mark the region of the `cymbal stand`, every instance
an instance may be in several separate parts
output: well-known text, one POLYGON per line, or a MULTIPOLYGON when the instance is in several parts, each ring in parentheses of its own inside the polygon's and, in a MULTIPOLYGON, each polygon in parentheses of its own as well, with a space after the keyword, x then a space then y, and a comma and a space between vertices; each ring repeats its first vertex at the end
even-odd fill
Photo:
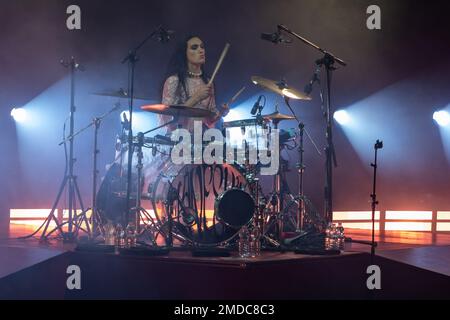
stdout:
POLYGON ((162 25, 160 25, 149 35, 134 48, 128 52, 122 61, 122 64, 128 63, 128 82, 129 104, 129 125, 130 127, 128 133, 128 151, 127 181, 126 200, 126 210, 123 217, 121 221, 128 222, 130 213, 130 199, 131 195, 132 173, 132 158, 133 136, 133 113, 134 93, 135 71, 136 64, 139 60, 137 54, 140 49, 151 39, 164 43, 168 41, 167 33, 162 27, 162 25), (166 32, 165 36, 164 37, 163 32, 166 32))
POLYGON ((296 167, 298 171, 298 208, 296 220, 296 231, 301 232, 304 228, 305 205, 304 184, 304 174, 305 170, 304 159, 304 135, 305 133, 315 148, 316 152, 321 155, 320 151, 309 133, 306 129, 304 123, 300 121, 290 104, 289 98, 285 96, 284 99, 286 104, 297 122, 298 126, 299 138, 299 146, 297 150, 299 158, 299 162, 297 162, 296 167))
POLYGON ((299 157, 299 161, 297 162, 296 167, 298 171, 298 207, 297 216, 296 223, 297 221, 296 229, 297 233, 303 229, 303 222, 305 211, 304 194, 304 190, 303 179, 305 168, 303 156, 304 156, 304 123, 300 122, 298 125, 299 131, 299 141, 300 139, 298 150, 299 157))
MULTIPOLYGON (((151 215, 146 209, 142 207, 142 185, 143 153, 142 149, 144 144, 145 134, 152 132, 159 129, 176 122, 178 120, 176 116, 173 119, 163 124, 149 130, 145 132, 139 132, 137 136, 137 142, 133 144, 131 151, 129 150, 128 154, 133 153, 136 147, 137 153, 137 157, 138 161, 136 166, 137 170, 137 190, 136 203, 135 207, 130 208, 127 216, 125 222, 127 225, 130 220, 129 215, 133 217, 134 222, 136 226, 136 232, 138 236, 142 236, 146 233, 148 233, 150 237, 150 240, 154 246, 157 246, 155 234, 158 230, 158 227, 155 223, 154 219, 151 215), (147 226, 141 230, 141 220, 147 226), (145 222, 147 221, 151 222, 148 224, 145 222)), ((151 147, 156 148, 156 144, 151 147)), ((154 151, 157 149, 152 149, 154 151)), ((127 158, 130 159, 130 156, 127 158)), ((127 129, 131 130, 130 128, 127 129)))
POLYGON ((93 126, 94 126, 94 134, 93 157, 93 170, 92 193, 92 204, 91 208, 89 208, 82 212, 82 214, 87 214, 88 210, 92 210, 90 219, 91 227, 91 231, 89 235, 91 239, 95 239, 98 234, 105 236, 104 230, 101 218, 98 212, 97 207, 97 186, 98 176, 97 159, 100 152, 98 148, 98 131, 103 120, 105 118, 112 113, 120 108, 120 103, 116 103, 114 107, 110 110, 99 117, 95 117, 90 124, 76 132, 72 137, 69 136, 66 140, 76 136, 93 126))
POLYGON ((142 207, 142 181, 143 157, 143 153, 142 149, 144 144, 144 134, 140 131, 137 136, 137 143, 132 144, 137 148, 137 157, 138 161, 136 166, 137 168, 137 187, 136 206, 129 210, 134 213, 134 217, 136 229, 136 233, 141 237, 146 230, 150 235, 150 239, 153 245, 157 246, 156 240, 153 233, 154 230, 150 230, 147 228, 141 231, 140 225, 141 221, 146 222, 142 219, 143 215, 150 223, 150 228, 155 228, 153 219, 146 209, 142 207))
MULTIPOLYGON (((281 240, 284 227, 284 222, 285 218, 290 219, 291 223, 297 232, 303 232, 304 226, 304 222, 303 224, 306 209, 305 202, 307 199, 304 195, 304 187, 303 178, 305 169, 303 157, 304 151, 304 136, 305 132, 318 154, 321 155, 319 149, 302 122, 297 117, 290 104, 288 97, 284 96, 284 99, 286 104, 297 121, 300 140, 298 149, 299 157, 299 161, 296 165, 298 172, 298 195, 294 196, 288 190, 287 192, 283 190, 282 185, 287 183, 280 168, 274 180, 274 191, 272 194, 271 204, 274 208, 275 219, 273 219, 267 224, 266 229, 269 230, 276 222, 278 229, 278 239, 281 240), (284 197, 285 195, 289 196, 290 202, 293 201, 297 204, 297 210, 295 220, 289 213, 290 206, 284 206, 284 197)), ((273 121, 275 130, 278 128, 278 121, 273 121)), ((281 146, 280 148, 280 158, 281 156, 281 146)))
POLYGON ((69 62, 62 60, 61 64, 65 67, 70 69, 70 121, 69 138, 65 139, 60 145, 65 144, 69 141, 69 153, 68 162, 63 180, 57 195, 56 199, 48 216, 40 227, 31 234, 21 238, 23 239, 32 237, 35 235, 44 227, 44 229, 40 237, 40 241, 47 241, 49 236, 57 230, 64 240, 64 241, 71 242, 75 241, 81 225, 76 222, 80 219, 85 222, 87 230, 81 229, 89 234, 90 234, 90 228, 85 214, 78 216, 76 212, 76 200, 78 200, 82 212, 85 212, 81 196, 74 173, 74 165, 76 160, 74 157, 74 118, 76 109, 75 102, 75 74, 77 70, 83 70, 83 68, 76 62, 74 57, 71 57, 69 62), (67 222, 61 222, 56 218, 55 213, 56 210, 61 197, 66 187, 68 184, 68 212, 69 214, 67 222), (55 228, 48 232, 48 228, 53 220, 57 224, 55 228), (68 231, 66 233, 62 228, 66 223, 68 227, 68 231))

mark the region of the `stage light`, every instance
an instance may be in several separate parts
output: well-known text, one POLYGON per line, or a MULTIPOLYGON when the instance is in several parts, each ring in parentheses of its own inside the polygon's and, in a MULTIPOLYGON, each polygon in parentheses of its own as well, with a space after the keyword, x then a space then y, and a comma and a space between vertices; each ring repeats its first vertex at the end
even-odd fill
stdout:
POLYGON ((21 123, 25 122, 27 118, 27 111, 23 108, 13 108, 10 113, 13 118, 16 122, 21 123))
POLYGON ((339 110, 335 112, 333 116, 336 121, 340 124, 342 125, 346 125, 350 123, 351 121, 350 115, 344 110, 339 110))
POLYGON ((445 127, 450 125, 450 116, 449 112, 442 110, 441 111, 437 111, 433 113, 433 118, 439 126, 445 127))
POLYGON ((240 112, 235 109, 230 109, 228 114, 223 119, 225 122, 239 120, 243 119, 244 117, 240 112))
MULTIPOLYGON (((121 122, 124 122, 124 120, 127 121, 129 121, 130 117, 130 115, 129 111, 125 110, 126 111, 122 111, 120 114, 120 118, 121 122)), ((132 114, 135 115, 135 113, 132 114)))
MULTIPOLYGON (((145 132, 150 129, 154 127, 158 126, 158 118, 153 114, 149 112, 139 112, 133 111, 133 130, 136 134, 139 132, 145 132)), ((120 113, 120 120, 123 125, 128 129, 129 128, 130 114, 128 110, 125 110, 120 113)), ((165 134, 161 131, 155 131, 154 134, 165 134)))

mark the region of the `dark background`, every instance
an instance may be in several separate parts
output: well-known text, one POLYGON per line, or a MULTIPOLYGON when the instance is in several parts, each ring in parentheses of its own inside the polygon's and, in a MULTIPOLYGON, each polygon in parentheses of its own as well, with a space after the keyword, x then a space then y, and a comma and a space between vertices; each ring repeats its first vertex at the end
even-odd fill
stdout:
MULTIPOLYGON (((116 99, 94 96, 89 93, 109 89, 126 88, 127 68, 120 63, 125 54, 160 24, 176 31, 176 41, 188 34, 198 34, 206 43, 207 69, 211 72, 226 41, 231 43, 231 48, 217 77, 217 103, 226 101, 244 84, 248 88, 238 101, 238 109, 248 111, 261 91, 248 80, 253 74, 277 80, 283 77, 293 86, 302 89, 314 70, 314 61, 321 56, 318 52, 298 41, 288 45, 273 45, 260 39, 260 32, 274 32, 277 24, 282 23, 347 61, 348 67, 339 67, 333 77, 333 108, 353 111, 358 117, 358 129, 344 130, 334 122, 334 135, 338 166, 335 171, 334 210, 369 210, 373 145, 377 137, 384 141, 385 147, 380 153, 378 194, 381 209, 412 210, 450 210, 449 184, 450 179, 449 160, 439 129, 432 119, 433 112, 446 107, 450 101, 450 59, 448 7, 445 1, 365 1, 361 0, 233 1, 166 0, 162 1, 122 1, 0 0, 0 221, 7 221, 9 208, 50 208, 63 176, 64 164, 63 148, 57 146, 62 136, 63 124, 69 113, 69 92, 68 71, 59 64, 60 59, 74 56, 87 70, 77 75, 76 112, 76 129, 88 124, 90 119, 109 110, 116 99), (69 31, 66 27, 66 7, 72 4, 80 5, 82 13, 82 30, 69 31), (373 31, 366 29, 366 7, 374 3, 381 7, 382 30, 373 31), (30 110, 30 125, 16 125, 9 113, 14 106, 23 106, 30 110)), ((136 93, 158 100, 166 65, 175 45, 174 41, 164 45, 151 41, 140 51, 136 77, 136 93)), ((89 204, 91 191, 92 130, 88 130, 76 139, 75 150, 77 161, 75 169, 85 204, 89 204)), ((315 152, 310 142, 305 141, 306 193, 320 209, 323 201, 324 158, 315 152)), ((306 125, 321 150, 325 146, 324 127, 317 88, 311 102, 294 102, 293 106, 306 125)), ((99 134, 101 152, 99 160, 102 176, 106 164, 113 160, 115 136, 120 130, 119 114, 114 112, 103 124, 99 134)), ((267 93, 266 113, 272 112, 277 98, 267 93)), ((296 190, 296 178, 294 168, 289 175, 291 188, 296 190)), ((289 152, 291 167, 296 163, 296 152, 289 152)), ((282 128, 294 127, 295 123, 284 122, 282 128)), ((154 124, 154 116, 150 116, 147 128, 154 124)), ((280 104, 281 112, 288 113, 287 109, 280 104)), ((123 110, 128 104, 123 100, 123 110)))

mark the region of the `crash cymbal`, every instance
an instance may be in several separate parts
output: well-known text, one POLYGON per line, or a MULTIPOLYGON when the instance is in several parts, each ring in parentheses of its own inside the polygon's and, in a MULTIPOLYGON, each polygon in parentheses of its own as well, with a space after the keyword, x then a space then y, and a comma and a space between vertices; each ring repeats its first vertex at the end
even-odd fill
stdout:
POLYGON ((293 116, 282 114, 279 112, 277 111, 270 114, 264 115, 262 115, 262 117, 263 119, 275 121, 288 120, 292 120, 296 118, 293 116))
POLYGON ((304 93, 288 86, 284 81, 275 81, 257 76, 252 76, 251 79, 253 83, 265 89, 281 95, 285 96, 289 98, 300 100, 311 100, 311 97, 304 93))
MULTIPOLYGON (((122 88, 118 89, 120 90, 114 91, 109 91, 95 92, 92 94, 102 96, 113 97, 129 99, 129 96, 127 91, 126 91, 122 88)), ((143 100, 150 100, 148 101, 155 100, 149 97, 139 96, 134 95, 133 97, 134 99, 143 100)))
POLYGON ((214 113, 208 110, 190 107, 183 105, 175 105, 155 104, 150 105, 145 105, 141 107, 142 110, 155 113, 164 115, 168 115, 176 117, 180 116, 187 117, 209 117, 214 116, 214 113))

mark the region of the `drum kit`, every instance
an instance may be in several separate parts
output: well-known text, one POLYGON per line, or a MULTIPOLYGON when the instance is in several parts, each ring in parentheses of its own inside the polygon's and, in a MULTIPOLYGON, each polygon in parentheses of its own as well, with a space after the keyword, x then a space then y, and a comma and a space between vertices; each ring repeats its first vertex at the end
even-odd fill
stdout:
MULTIPOLYGON (((44 223, 30 237, 34 236, 42 227, 41 241, 48 241, 48 236, 56 231, 67 241, 77 240, 79 230, 86 232, 91 240, 101 236, 106 239, 108 230, 132 226, 141 240, 148 239, 156 246, 160 238, 164 239, 167 246, 172 247, 175 240, 183 245, 216 247, 233 245, 241 230, 249 228, 261 235, 263 246, 281 248, 307 235, 323 231, 330 220, 332 209, 332 159, 336 166, 331 130, 330 76, 335 62, 345 66, 345 62, 282 25, 278 25, 278 31, 270 36, 271 41, 279 42, 280 31, 286 32, 324 54, 323 58, 316 61, 317 68, 307 90, 303 92, 289 86, 284 80, 276 81, 256 76, 251 77, 251 81, 260 88, 283 97, 286 105, 292 114, 282 114, 276 105, 274 113, 262 114, 261 95, 250 112, 254 118, 223 122, 222 133, 226 138, 227 159, 226 163, 196 161, 196 150, 210 150, 216 143, 215 139, 200 145, 193 144, 194 162, 180 164, 171 160, 171 153, 179 145, 166 136, 156 135, 152 137, 145 136, 167 126, 177 124, 179 117, 215 119, 216 114, 208 110, 182 105, 153 104, 142 106, 141 110, 158 115, 171 116, 173 120, 133 136, 133 103, 134 99, 151 100, 134 94, 134 73, 138 50, 151 39, 164 43, 169 40, 170 32, 160 26, 127 54, 122 63, 128 63, 128 92, 124 90, 97 92, 96 95, 128 99, 129 119, 123 118, 122 131, 116 142, 116 155, 97 191, 97 132, 101 122, 107 115, 118 109, 118 105, 79 131, 74 132, 74 102, 75 74, 80 65, 73 58, 63 66, 71 68, 70 134, 60 144, 69 144, 69 153, 66 164, 68 168, 51 211, 44 223), (310 101, 311 86, 318 81, 318 73, 323 65, 326 69, 326 105, 322 97, 322 105, 327 124, 325 215, 319 214, 304 194, 304 134, 321 154, 304 125, 296 115, 290 104, 290 99, 310 101), (94 127, 93 188, 92 205, 90 209, 84 209, 73 168, 75 161, 73 150, 74 138, 82 132, 94 127), (295 194, 290 191, 287 181, 288 162, 280 156, 284 149, 292 150, 296 148, 298 152, 297 173, 299 191, 295 194), (273 189, 265 195, 259 179, 267 169, 259 150, 270 155, 270 160, 277 160, 276 170, 273 174, 273 189), (69 217, 67 222, 58 221, 55 212, 67 184, 69 192, 69 217), (228 161, 228 149, 244 149, 239 161, 228 161), (289 131, 279 129, 279 124, 286 121, 296 121, 297 129, 289 131), (56 228, 48 232, 51 221, 56 223, 56 228), (81 208, 82 214, 77 214, 77 203, 81 208), (252 157, 256 148, 256 160, 252 157), (61 229, 67 223, 67 231, 61 229)), ((212 83, 230 47, 227 42, 208 84, 212 83)), ((238 91, 227 104, 232 104, 246 87, 238 91)))
MULTIPOLYGON (((125 226, 130 223, 134 224, 139 237, 150 239, 152 245, 156 245, 158 238, 164 239, 167 246, 173 246, 175 242, 187 246, 214 247, 233 246, 240 230, 243 226, 261 229, 263 247, 279 247, 306 234, 322 230, 324 221, 303 193, 303 141, 304 125, 298 121, 298 132, 281 130, 279 138, 280 153, 284 148, 297 148, 300 162, 296 165, 299 178, 299 194, 290 193, 286 178, 287 164, 283 159, 274 180, 273 191, 265 195, 260 184, 260 163, 252 164, 247 161, 240 163, 194 164, 190 163, 176 164, 170 159, 170 152, 175 144, 170 138, 163 136, 146 137, 144 133, 139 133, 133 140, 133 165, 136 169, 132 176, 131 203, 127 205, 126 189, 127 181, 127 143, 126 138, 118 140, 116 158, 114 162, 109 168, 100 186, 97 196, 96 208, 99 218, 99 233, 103 233, 107 224, 125 226)), ((261 114, 261 106, 254 118, 224 122, 222 129, 224 136, 231 137, 227 142, 234 146, 252 146, 261 150, 267 149, 267 142, 260 132, 278 129, 279 122, 297 120, 296 115, 281 114, 276 106, 275 112, 268 114, 261 114)), ((142 106, 141 110, 160 115, 172 116, 175 122, 178 117, 211 117, 211 111, 178 105, 153 104, 142 106)), ((252 77, 252 82, 264 89, 291 99, 311 100, 309 96, 289 86, 283 81, 277 82, 259 77, 252 77)), ((99 95, 128 97, 125 92, 112 93, 103 92, 99 95)))

